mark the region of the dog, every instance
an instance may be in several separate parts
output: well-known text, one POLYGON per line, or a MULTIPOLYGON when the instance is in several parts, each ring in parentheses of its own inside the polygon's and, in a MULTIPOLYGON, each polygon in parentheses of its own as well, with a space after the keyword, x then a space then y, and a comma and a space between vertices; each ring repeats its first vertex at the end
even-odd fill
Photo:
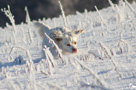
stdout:
MULTIPOLYGON (((62 54, 65 55, 70 54, 74 54, 78 52, 77 45, 78 38, 81 34, 82 33, 85 31, 84 29, 80 30, 70 30, 69 28, 63 27, 59 27, 51 28, 48 26, 42 23, 38 23, 36 24, 40 27, 38 32, 40 36, 41 38, 42 36, 43 42, 42 46, 43 48, 45 44, 48 48, 49 47, 52 45, 49 43, 49 41, 45 35, 45 32, 53 41, 54 39, 54 41, 62 51, 62 54)), ((50 49, 51 53, 55 53, 55 49, 51 47, 50 49)))

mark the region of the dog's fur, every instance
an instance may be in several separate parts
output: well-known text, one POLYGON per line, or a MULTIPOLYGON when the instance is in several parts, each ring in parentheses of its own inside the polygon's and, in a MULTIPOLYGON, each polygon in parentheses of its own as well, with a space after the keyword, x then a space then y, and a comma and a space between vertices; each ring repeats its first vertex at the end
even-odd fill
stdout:
POLYGON ((44 33, 46 33, 49 37, 55 41, 55 42, 59 47, 62 51, 62 53, 63 55, 68 54, 72 53, 71 54, 77 53, 77 40, 79 36, 84 30, 85 29, 81 30, 71 30, 65 27, 60 27, 52 28, 52 29, 46 25, 44 23, 44 25, 39 23, 40 27, 39 31, 40 35, 43 39, 43 46, 45 45, 49 46, 51 45, 47 44, 48 42, 47 38, 46 38, 44 33))

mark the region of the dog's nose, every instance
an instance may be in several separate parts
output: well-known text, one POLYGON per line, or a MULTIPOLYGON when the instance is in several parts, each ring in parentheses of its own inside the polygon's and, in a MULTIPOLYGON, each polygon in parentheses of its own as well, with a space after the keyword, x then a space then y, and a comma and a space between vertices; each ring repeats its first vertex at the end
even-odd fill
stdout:
POLYGON ((72 48, 72 52, 75 53, 77 52, 77 48, 72 48))

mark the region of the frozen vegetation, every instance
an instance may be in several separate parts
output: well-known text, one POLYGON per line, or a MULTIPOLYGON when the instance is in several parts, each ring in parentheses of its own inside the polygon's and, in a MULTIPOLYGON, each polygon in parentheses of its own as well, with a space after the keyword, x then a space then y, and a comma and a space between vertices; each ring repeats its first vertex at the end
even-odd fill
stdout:
MULTIPOLYGON (((86 10, 82 13, 78 12, 74 15, 65 16, 62 5, 60 3, 60 7, 62 11, 62 16, 57 18, 49 19, 44 19, 36 21, 31 21, 29 15, 29 11, 25 7, 26 15, 26 23, 22 23, 19 25, 15 25, 14 16, 10 11, 10 7, 8 5, 8 9, 1 9, 5 14, 11 21, 11 25, 7 24, 5 28, 0 28, 0 90, 136 90, 136 3, 129 4, 126 0, 123 2, 122 0, 118 6, 114 4, 109 0, 111 7, 99 11, 96 5, 96 12, 89 12, 86 10), (58 54, 62 57, 55 60, 53 56, 50 52, 50 48, 46 47, 41 49, 42 44, 42 40, 38 37, 37 33, 38 27, 35 26, 35 22, 43 23, 53 28, 59 26, 66 26, 71 29, 83 29, 87 30, 79 37, 77 45, 78 47, 78 53, 73 55, 63 56, 57 48, 58 54), (43 58, 43 50, 48 58, 43 58)), ((54 42, 49 38, 52 44, 58 48, 54 42)))

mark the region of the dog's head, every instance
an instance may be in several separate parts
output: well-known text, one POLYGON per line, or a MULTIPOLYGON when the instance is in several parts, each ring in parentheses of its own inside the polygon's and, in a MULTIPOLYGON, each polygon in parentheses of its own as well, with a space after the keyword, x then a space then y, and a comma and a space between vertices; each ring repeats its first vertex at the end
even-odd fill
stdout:
POLYGON ((52 37, 56 43, 60 48, 61 49, 63 54, 70 53, 77 53, 77 40, 80 35, 84 30, 83 28, 83 30, 79 30, 67 31, 69 30, 66 31, 56 30, 52 32, 52 37))

